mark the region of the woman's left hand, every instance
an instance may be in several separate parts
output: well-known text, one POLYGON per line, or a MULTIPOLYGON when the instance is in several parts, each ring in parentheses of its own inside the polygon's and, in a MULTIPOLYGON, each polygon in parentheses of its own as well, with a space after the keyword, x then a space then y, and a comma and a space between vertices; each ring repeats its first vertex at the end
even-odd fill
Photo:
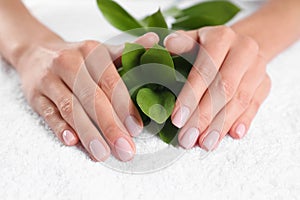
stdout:
POLYGON ((229 27, 223 26, 218 26, 214 27, 206 27, 201 29, 188 32, 180 31, 170 35, 165 40, 165 47, 172 53, 179 55, 196 51, 196 58, 185 85, 179 95, 172 116, 172 121, 178 128, 182 128, 178 136, 179 142, 184 148, 191 148, 198 142, 201 147, 208 151, 215 149, 228 132, 234 138, 242 138, 246 133, 249 128, 252 121, 260 106, 268 94, 271 86, 270 79, 266 73, 266 62, 263 57, 258 45, 252 38, 239 34, 229 27))

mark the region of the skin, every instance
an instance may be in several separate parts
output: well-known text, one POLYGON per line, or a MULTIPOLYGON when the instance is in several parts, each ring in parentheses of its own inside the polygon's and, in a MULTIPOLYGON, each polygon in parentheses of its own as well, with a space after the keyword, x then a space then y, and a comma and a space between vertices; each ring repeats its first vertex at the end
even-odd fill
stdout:
POLYGON ((178 54, 196 52, 197 56, 193 67, 188 77, 187 82, 179 95, 172 116, 172 120, 173 124, 182 129, 179 134, 179 143, 185 148, 191 148, 197 143, 204 149, 208 151, 215 149, 228 132, 234 138, 243 138, 249 129, 250 125, 258 110, 270 91, 271 83, 270 79, 266 72, 266 65, 275 56, 300 38, 300 0, 270 0, 262 8, 252 15, 242 20, 230 27, 223 26, 211 27, 207 27, 197 30, 186 32, 180 31, 175 34, 169 35, 165 40, 166 47, 171 53, 178 54))
MULTIPOLYGON (((80 141, 92 158, 96 161, 103 161, 111 154, 122 161, 127 161, 133 158, 135 151, 135 146, 132 140, 132 136, 137 136, 142 129, 142 121, 118 73, 114 62, 121 54, 123 46, 106 46, 96 41, 68 42, 64 40, 37 21, 28 11, 19 0, 0 0, 0 52, 16 70, 21 78, 23 90, 27 100, 34 110, 41 115, 60 140, 67 145, 74 145, 80 141), (114 100, 112 90, 117 94, 118 101, 114 100), (99 127, 101 134, 93 123, 99 127)), ((139 38, 136 42, 148 48, 157 43, 159 39, 155 33, 149 33, 139 38)))
MULTIPOLYGON (((0 0, 0 53, 16 70, 20 76, 24 93, 29 103, 35 111, 41 115, 60 140, 67 145, 74 145, 80 141, 92 158, 96 161, 104 161, 111 153, 117 158, 124 162, 134 158, 135 148, 131 136, 137 136, 142 128, 142 122, 136 109, 130 99, 127 91, 116 70, 117 63, 113 62, 122 53, 122 46, 115 47, 107 46, 95 41, 67 42, 37 21, 18 0, 0 0), (111 90, 118 94, 118 102, 114 99, 111 90), (102 135, 93 123, 100 128, 102 135)), ((182 128, 179 137, 180 144, 186 148, 190 148, 197 143, 206 150, 213 150, 228 132, 233 138, 242 138, 248 129, 258 109, 270 90, 270 80, 265 71, 267 62, 277 54, 298 39, 300 34, 298 0, 273 0, 266 4, 260 11, 230 27, 221 26, 217 27, 209 27, 188 32, 179 32, 166 38, 165 43, 170 52, 177 54, 197 51, 198 56, 187 82, 179 96, 172 117, 173 123, 182 128), (182 118, 180 110, 184 106, 188 107, 189 111, 185 120, 177 120, 182 118), (214 105, 209 99, 219 99, 218 94, 224 100, 214 105), (192 127, 192 137, 186 132, 192 127), (218 132, 210 136, 211 129, 218 132)), ((157 35, 150 33, 139 38, 136 42, 148 48, 159 41, 157 35)))

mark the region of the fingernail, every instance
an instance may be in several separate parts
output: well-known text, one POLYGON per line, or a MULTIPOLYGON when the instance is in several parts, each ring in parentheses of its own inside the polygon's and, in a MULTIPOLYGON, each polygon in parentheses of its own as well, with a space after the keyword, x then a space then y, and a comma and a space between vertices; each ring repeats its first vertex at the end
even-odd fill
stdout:
POLYGON ((246 129, 245 125, 241 123, 241 124, 238 125, 236 129, 236 134, 237 134, 239 138, 241 138, 245 135, 246 129))
POLYGON ((159 37, 156 33, 152 32, 149 32, 143 35, 146 36, 149 41, 151 42, 155 42, 159 41, 159 37))
POLYGON ((96 140, 92 140, 89 145, 90 150, 93 156, 99 161, 104 161, 108 155, 109 153, 105 147, 99 140, 95 139, 96 140))
POLYGON ((190 112, 189 108, 185 106, 182 106, 176 113, 172 121, 174 125, 178 127, 179 128, 183 127, 187 120, 189 116, 190 112))
POLYGON ((132 116, 128 116, 125 121, 125 125, 127 129, 130 133, 132 136, 136 137, 142 132, 142 128, 138 123, 137 119, 136 118, 132 116))
POLYGON ((121 137, 115 142, 115 149, 117 154, 120 159, 120 160, 124 161, 128 161, 132 159, 134 154, 131 146, 125 138, 121 137))
POLYGON ((188 149, 192 148, 194 144, 195 144, 197 139, 199 135, 199 130, 196 128, 191 128, 189 129, 188 129, 180 140, 180 142, 181 146, 182 146, 187 149, 188 149))
POLYGON ((62 135, 62 137, 64 141, 67 145, 71 145, 75 143, 74 142, 76 139, 72 132, 68 131, 70 130, 65 130, 62 135))
POLYGON ((220 136, 219 132, 215 131, 211 131, 205 138, 203 142, 203 146, 207 151, 211 151, 214 148, 218 141, 220 137, 220 136))
POLYGON ((174 33, 169 34, 166 38, 165 37, 163 44, 164 42, 164 46, 166 46, 167 39, 168 41, 169 39, 178 37, 178 35, 174 33))

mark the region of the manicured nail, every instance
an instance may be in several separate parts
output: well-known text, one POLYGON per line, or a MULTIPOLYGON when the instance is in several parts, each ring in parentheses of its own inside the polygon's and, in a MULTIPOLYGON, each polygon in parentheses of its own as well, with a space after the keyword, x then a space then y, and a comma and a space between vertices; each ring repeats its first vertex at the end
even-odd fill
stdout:
POLYGON ((241 138, 245 135, 246 131, 246 129, 245 125, 241 123, 241 124, 238 125, 236 129, 236 134, 237 134, 239 138, 241 138))
POLYGON ((215 131, 211 131, 205 138, 203 142, 203 146, 207 151, 211 151, 214 148, 218 141, 220 137, 220 136, 219 132, 215 131))
POLYGON ((196 141, 198 138, 199 134, 199 130, 196 128, 189 128, 185 133, 182 138, 181 138, 179 142, 180 142, 181 146, 182 146, 187 149, 189 149, 193 147, 196 142, 196 141))
POLYGON ((174 33, 169 34, 166 38, 165 37, 163 44, 164 42, 164 46, 166 46, 167 39, 168 41, 169 39, 178 37, 178 35, 174 33))
POLYGON ((128 161, 132 159, 134 154, 133 150, 131 146, 127 140, 125 138, 121 137, 115 142, 115 149, 118 156, 120 160, 124 161, 128 161))
POLYGON ((172 121, 174 125, 178 127, 178 128, 182 128, 188 119, 190 112, 189 108, 185 106, 182 106, 176 113, 172 121))
POLYGON ((72 132, 68 131, 70 130, 65 130, 62 135, 62 137, 64 141, 67 145, 71 145, 75 143, 74 142, 76 139, 72 132))
POLYGON ((99 140, 95 139, 96 140, 92 140, 89 145, 90 150, 93 156, 99 161, 104 161, 108 155, 109 153, 105 147, 99 140))
POLYGON ((130 133, 132 136, 136 137, 142 132, 142 128, 138 123, 137 119, 136 118, 132 116, 128 116, 125 121, 125 125, 127 129, 130 133))

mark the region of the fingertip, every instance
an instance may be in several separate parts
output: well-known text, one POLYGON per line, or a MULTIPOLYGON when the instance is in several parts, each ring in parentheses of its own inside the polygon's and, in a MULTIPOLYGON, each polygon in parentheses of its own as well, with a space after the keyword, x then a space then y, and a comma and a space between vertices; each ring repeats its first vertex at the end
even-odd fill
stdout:
POLYGON ((156 33, 152 32, 149 32, 144 35, 148 40, 149 42, 154 43, 158 43, 160 39, 158 35, 156 33))
POLYGON ((139 136, 143 129, 143 126, 141 125, 141 121, 137 120, 137 118, 131 115, 129 116, 125 119, 125 125, 131 136, 135 137, 139 136))
POLYGON ((172 52, 176 52, 176 46, 177 48, 176 43, 178 41, 176 41, 179 36, 179 35, 175 33, 173 33, 169 34, 164 40, 163 43, 166 48, 170 51, 172 52))
POLYGON ((241 139, 246 135, 247 129, 245 124, 244 123, 240 123, 233 127, 229 132, 230 136, 235 139, 241 139))
POLYGON ((126 162, 132 160, 134 158, 135 152, 135 146, 130 143, 133 143, 124 137, 120 137, 114 142, 115 150, 117 157, 120 161, 126 162))
POLYGON ((137 43, 145 47, 146 48, 150 48, 155 44, 159 42, 159 37, 156 33, 152 32, 149 32, 145 34, 136 40, 136 44, 137 43))
POLYGON ((73 146, 77 144, 79 140, 78 139, 77 135, 71 131, 69 130, 64 130, 62 134, 62 138, 65 145, 69 146, 73 146))

